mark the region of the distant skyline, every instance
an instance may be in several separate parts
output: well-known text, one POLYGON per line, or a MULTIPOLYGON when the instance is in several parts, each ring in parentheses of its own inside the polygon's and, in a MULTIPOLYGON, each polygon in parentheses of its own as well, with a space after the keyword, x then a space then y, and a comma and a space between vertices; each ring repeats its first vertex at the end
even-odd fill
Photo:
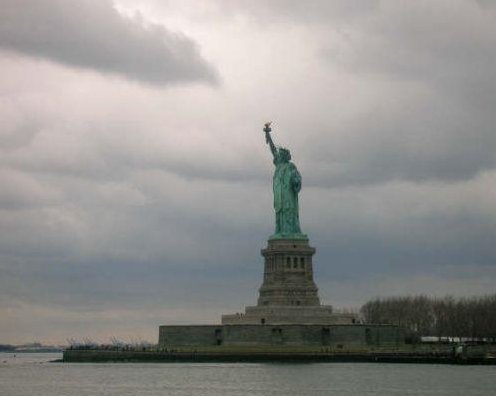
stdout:
POLYGON ((265 121, 272 121, 274 143, 289 148, 304 181, 299 203, 301 227, 317 250, 314 271, 322 302, 340 308, 357 308, 375 296, 415 294, 469 296, 496 292, 496 111, 496 3, 484 0, 255 1, 241 0, 0 0, 0 320, 0 343, 40 342, 57 345, 71 338, 108 342, 111 337, 157 341, 159 324, 217 323, 221 314, 235 312, 255 303, 263 272, 260 250, 274 230, 271 184, 273 167, 262 129, 265 121))

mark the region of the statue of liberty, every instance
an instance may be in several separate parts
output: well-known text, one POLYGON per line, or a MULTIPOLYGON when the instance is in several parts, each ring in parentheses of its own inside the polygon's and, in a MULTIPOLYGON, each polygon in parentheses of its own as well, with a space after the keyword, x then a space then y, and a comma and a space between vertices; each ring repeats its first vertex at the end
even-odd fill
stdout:
POLYGON ((271 131, 270 122, 265 124, 264 130, 266 139, 266 142, 269 146, 273 156, 273 162, 275 166, 273 181, 274 207, 276 218, 275 234, 269 239, 307 239, 307 236, 301 233, 299 221, 299 215, 298 194, 301 189, 301 176, 295 165, 291 161, 290 151, 284 147, 277 148, 273 142, 270 133, 271 131))

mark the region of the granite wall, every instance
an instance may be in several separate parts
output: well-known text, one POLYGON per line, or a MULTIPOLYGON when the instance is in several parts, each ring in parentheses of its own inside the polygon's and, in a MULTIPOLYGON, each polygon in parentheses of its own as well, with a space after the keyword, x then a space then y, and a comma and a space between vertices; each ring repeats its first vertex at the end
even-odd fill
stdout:
POLYGON ((372 346, 401 345, 407 343, 411 335, 409 331, 393 325, 368 325, 364 324, 346 325, 256 325, 245 324, 241 325, 202 325, 180 326, 160 326, 159 333, 159 347, 197 346, 212 346, 216 345, 237 346, 315 346, 372 346))

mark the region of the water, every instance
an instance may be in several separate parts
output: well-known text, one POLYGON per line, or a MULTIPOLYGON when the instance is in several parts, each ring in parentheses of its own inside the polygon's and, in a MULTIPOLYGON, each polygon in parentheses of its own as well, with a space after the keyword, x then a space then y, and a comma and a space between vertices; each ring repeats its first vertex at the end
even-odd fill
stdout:
POLYGON ((332 395, 432 395, 439 396, 496 395, 496 366, 461 366, 439 365, 354 363, 278 364, 200 364, 180 363, 176 364, 134 363, 95 364, 89 363, 52 363, 48 361, 61 358, 61 354, 22 354, 0 353, 0 396, 88 396, 131 395, 135 396, 170 395, 179 396, 200 395, 204 396, 287 395, 309 396, 332 395))

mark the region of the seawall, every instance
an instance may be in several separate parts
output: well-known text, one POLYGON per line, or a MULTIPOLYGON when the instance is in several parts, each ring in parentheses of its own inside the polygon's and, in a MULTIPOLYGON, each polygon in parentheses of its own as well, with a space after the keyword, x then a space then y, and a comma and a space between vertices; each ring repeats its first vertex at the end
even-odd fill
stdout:
POLYGON ((138 351, 90 349, 86 350, 70 349, 63 351, 63 362, 212 362, 364 362, 387 363, 422 363, 445 364, 477 364, 492 365, 496 364, 496 355, 483 350, 474 351, 461 354, 454 354, 450 348, 430 351, 398 350, 385 350, 375 351, 359 350, 355 351, 317 350, 281 350, 273 349, 264 350, 232 349, 225 348, 221 349, 201 350, 188 349, 163 351, 163 350, 138 351))

